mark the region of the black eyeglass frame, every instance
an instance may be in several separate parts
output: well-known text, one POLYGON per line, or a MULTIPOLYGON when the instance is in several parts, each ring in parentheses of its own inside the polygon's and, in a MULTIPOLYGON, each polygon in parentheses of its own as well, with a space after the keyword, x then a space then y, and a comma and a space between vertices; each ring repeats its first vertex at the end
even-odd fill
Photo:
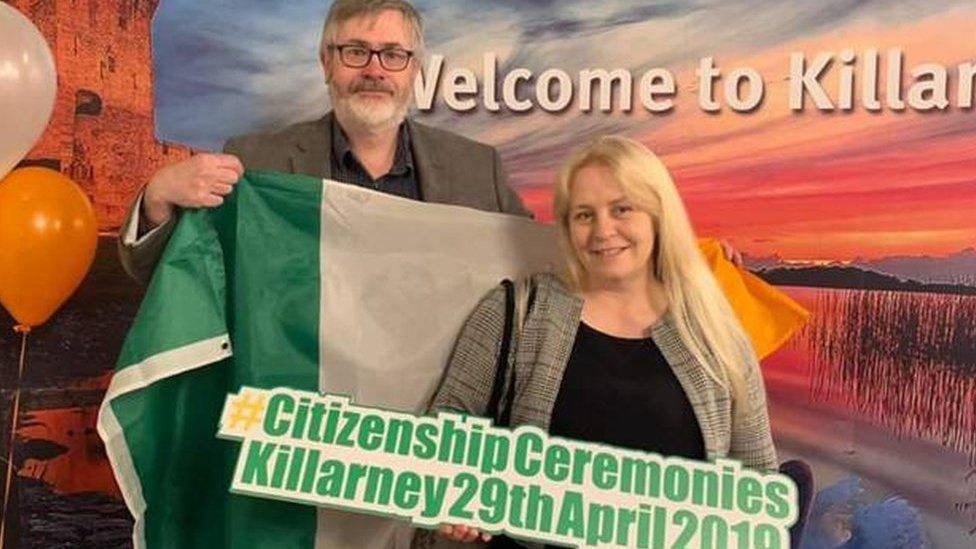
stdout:
POLYGON ((415 51, 397 47, 390 47, 379 49, 374 49, 361 44, 331 44, 326 47, 331 51, 338 51, 338 56, 343 65, 350 68, 363 68, 369 65, 375 55, 382 68, 391 72, 400 72, 406 69, 410 65, 410 60, 414 58, 415 51), (406 60, 403 66, 398 68, 390 68, 384 60, 383 54, 392 51, 406 54, 406 60), (364 50, 368 52, 366 59, 362 64, 357 64, 351 63, 345 58, 344 51, 348 48, 355 48, 364 50))

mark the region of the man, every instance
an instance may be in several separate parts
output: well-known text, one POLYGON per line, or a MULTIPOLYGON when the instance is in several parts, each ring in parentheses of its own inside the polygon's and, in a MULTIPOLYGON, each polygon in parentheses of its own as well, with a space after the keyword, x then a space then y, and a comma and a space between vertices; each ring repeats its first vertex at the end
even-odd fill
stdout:
POLYGON ((134 203, 120 234, 120 256, 127 273, 147 283, 174 227, 180 208, 217 207, 231 191, 245 168, 289 172, 339 180, 414 199, 473 207, 481 210, 530 215, 507 181, 496 149, 407 119, 415 77, 419 70, 424 47, 422 20, 415 8, 404 0, 336 0, 327 16, 319 53, 334 110, 317 121, 295 124, 277 132, 251 134, 230 139, 224 147, 224 154, 201 154, 158 170, 134 203))
MULTIPOLYGON (((296 124, 275 132, 252 134, 229 139, 222 154, 201 154, 158 170, 134 203, 120 235, 120 257, 127 272, 145 284, 150 278, 183 208, 217 207, 231 191, 245 168, 288 172, 338 180, 409 198, 521 215, 529 215, 518 196, 508 185, 496 149, 407 119, 415 77, 419 70, 424 47, 421 16, 404 0, 335 0, 326 19, 319 51, 334 110, 317 121, 296 124)), ((321 509, 318 520, 330 526, 323 529, 316 544, 326 547, 407 547, 413 530, 407 524, 368 516, 321 509)))

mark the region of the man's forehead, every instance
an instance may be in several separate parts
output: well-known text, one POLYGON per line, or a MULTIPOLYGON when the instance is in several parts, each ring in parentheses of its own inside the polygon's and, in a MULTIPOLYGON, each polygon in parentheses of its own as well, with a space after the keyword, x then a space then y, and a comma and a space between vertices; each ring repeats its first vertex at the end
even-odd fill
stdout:
POLYGON ((414 41, 411 26, 399 10, 385 10, 378 13, 368 14, 353 17, 340 23, 337 29, 337 38, 339 42, 347 43, 351 42, 379 46, 389 46, 396 45, 404 47, 413 47, 414 41))

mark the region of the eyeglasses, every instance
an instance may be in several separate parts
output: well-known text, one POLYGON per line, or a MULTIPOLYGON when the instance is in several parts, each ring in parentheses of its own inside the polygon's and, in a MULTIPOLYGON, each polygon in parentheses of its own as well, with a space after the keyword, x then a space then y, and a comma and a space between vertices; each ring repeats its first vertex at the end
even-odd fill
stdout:
POLYGON ((328 50, 338 50, 341 63, 350 68, 362 68, 367 66, 375 54, 378 58, 381 66, 386 70, 396 72, 404 70, 415 52, 395 47, 377 50, 356 44, 345 44, 343 45, 329 45, 328 50))

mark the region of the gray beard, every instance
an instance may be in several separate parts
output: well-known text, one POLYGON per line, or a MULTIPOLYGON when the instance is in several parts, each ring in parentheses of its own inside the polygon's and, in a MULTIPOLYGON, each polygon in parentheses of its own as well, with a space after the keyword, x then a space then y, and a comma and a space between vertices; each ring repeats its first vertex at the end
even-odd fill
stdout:
POLYGON ((335 114, 341 125, 349 131, 368 134, 379 134, 396 129, 405 119, 409 109, 409 101, 397 105, 395 97, 392 101, 392 109, 387 104, 379 108, 357 102, 352 95, 338 99, 330 86, 330 96, 335 114))

